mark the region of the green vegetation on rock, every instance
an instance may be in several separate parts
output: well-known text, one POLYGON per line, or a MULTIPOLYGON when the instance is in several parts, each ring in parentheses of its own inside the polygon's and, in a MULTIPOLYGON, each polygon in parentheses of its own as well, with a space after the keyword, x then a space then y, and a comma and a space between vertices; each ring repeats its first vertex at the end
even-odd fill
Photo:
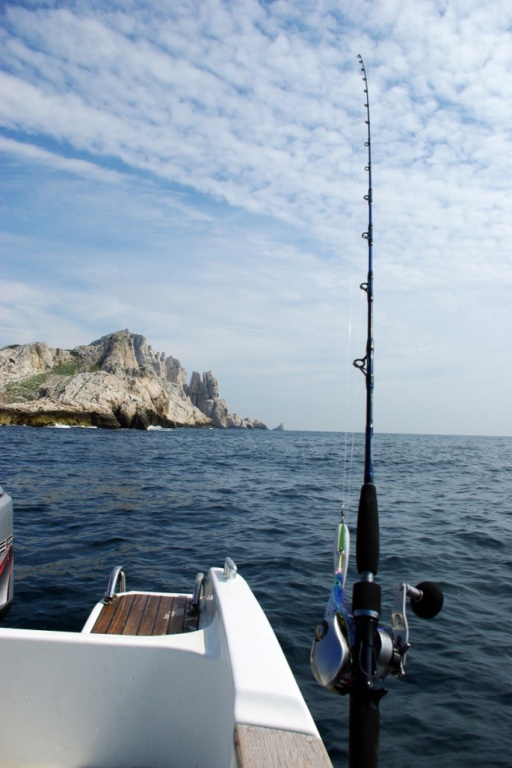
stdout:
POLYGON ((32 376, 20 381, 12 382, 6 385, 4 389, 4 394, 12 398, 17 398, 30 399, 38 392, 41 385, 45 382, 48 377, 49 373, 44 373, 32 376))
POLYGON ((73 361, 55 366, 49 371, 31 376, 25 379, 9 383, 5 386, 3 391, 5 396, 12 400, 18 399, 27 400, 33 399, 38 393, 41 386, 52 376, 71 377, 77 373, 78 365, 73 361))
POLYGON ((71 376, 75 375, 77 372, 78 366, 75 361, 69 361, 71 362, 61 364, 56 366, 50 371, 48 375, 71 376))

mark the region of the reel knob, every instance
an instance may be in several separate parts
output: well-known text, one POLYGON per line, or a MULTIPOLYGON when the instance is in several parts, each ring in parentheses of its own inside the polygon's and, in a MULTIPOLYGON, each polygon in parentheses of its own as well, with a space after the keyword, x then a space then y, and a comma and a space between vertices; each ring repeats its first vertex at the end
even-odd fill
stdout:
POLYGON ((413 611, 420 618, 430 619, 434 617, 441 611, 444 600, 444 596, 440 587, 436 582, 425 581, 418 584, 415 589, 422 594, 418 597, 411 595, 410 605, 413 611))

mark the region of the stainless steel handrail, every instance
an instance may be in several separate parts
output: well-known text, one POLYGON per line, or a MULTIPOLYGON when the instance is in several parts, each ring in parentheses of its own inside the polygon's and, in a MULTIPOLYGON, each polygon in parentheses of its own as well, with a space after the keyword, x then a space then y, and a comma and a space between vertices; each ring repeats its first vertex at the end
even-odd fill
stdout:
POLYGON ((114 567, 111 573, 108 584, 104 597, 104 603, 108 604, 113 602, 116 592, 126 592, 126 577, 121 564, 114 567), (119 581, 119 589, 116 591, 116 586, 119 581))
POLYGON ((201 598, 204 593, 204 573, 198 572, 196 575, 194 585, 192 601, 192 607, 194 610, 198 610, 200 606, 200 602, 201 598))

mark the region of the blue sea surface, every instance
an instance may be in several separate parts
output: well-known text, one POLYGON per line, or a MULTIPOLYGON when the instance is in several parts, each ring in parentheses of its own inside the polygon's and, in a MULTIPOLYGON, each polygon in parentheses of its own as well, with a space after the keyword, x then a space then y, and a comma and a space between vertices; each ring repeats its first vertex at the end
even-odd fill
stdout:
MULTIPOLYGON (((113 565, 124 564, 129 589, 191 591, 195 572, 222 565, 227 554, 233 558, 263 606, 287 656, 336 768, 348 765, 348 700, 318 687, 309 670, 309 654, 314 628, 323 615, 332 579, 332 543, 343 500, 354 543, 357 503, 362 477, 363 437, 333 433, 197 430, 116 431, 6 427, 0 428, 0 484, 13 498, 15 509, 15 602, 4 626, 80 631, 94 603, 102 597, 113 565)), ((379 498, 381 533, 380 583, 383 591, 382 625, 388 629, 395 584, 404 581, 413 585, 425 579, 440 581, 446 596, 440 616, 426 622, 410 613, 411 647, 405 678, 385 680, 389 693, 381 702, 381 768, 457 768, 512 765, 511 583, 512 579, 512 438, 391 435, 375 435, 375 482, 379 498)), ((357 580, 354 555, 349 571, 348 584, 357 580)))

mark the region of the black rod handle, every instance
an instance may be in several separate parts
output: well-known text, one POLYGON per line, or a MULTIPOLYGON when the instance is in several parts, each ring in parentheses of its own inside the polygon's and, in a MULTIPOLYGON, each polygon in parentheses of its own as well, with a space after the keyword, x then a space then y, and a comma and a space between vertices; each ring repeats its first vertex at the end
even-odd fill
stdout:
POLYGON ((372 581, 359 581, 354 586, 352 608, 355 626, 355 640, 353 649, 352 672, 352 687, 350 695, 349 750, 349 768, 378 768, 379 729, 380 721, 378 706, 385 689, 375 689, 374 685, 376 669, 376 640, 381 604, 381 590, 379 585, 372 581))
POLYGON ((376 487, 371 483, 364 483, 361 488, 357 524, 356 557, 358 573, 368 573, 377 574, 379 563, 379 522, 377 496, 376 487))
POLYGON ((378 706, 369 707, 351 697, 350 707, 349 752, 349 768, 378 768, 379 756, 379 742, 380 714, 378 706))

